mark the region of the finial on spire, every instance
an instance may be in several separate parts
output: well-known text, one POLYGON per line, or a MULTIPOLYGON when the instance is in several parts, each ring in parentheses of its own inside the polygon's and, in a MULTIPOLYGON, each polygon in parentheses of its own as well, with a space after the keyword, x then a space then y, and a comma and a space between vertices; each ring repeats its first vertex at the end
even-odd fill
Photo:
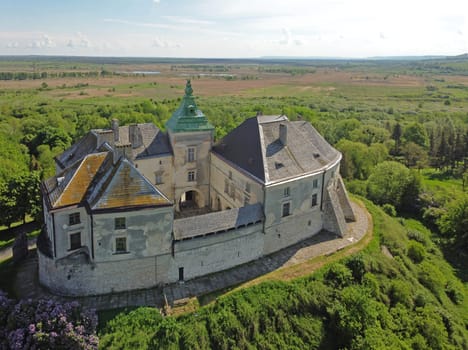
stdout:
POLYGON ((191 86, 191 82, 190 79, 187 79, 187 81, 185 91, 185 95, 187 96, 191 96, 193 92, 193 90, 191 86))

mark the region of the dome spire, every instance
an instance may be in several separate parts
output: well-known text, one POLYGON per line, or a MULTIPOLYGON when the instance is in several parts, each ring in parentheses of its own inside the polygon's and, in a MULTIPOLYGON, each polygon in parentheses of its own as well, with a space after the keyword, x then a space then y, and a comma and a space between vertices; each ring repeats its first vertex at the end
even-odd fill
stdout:
POLYGON ((184 96, 178 109, 172 114, 171 118, 167 121, 166 126, 167 129, 173 132, 185 132, 198 131, 213 130, 214 128, 208 121, 205 115, 198 109, 193 92, 190 79, 187 79, 184 96))

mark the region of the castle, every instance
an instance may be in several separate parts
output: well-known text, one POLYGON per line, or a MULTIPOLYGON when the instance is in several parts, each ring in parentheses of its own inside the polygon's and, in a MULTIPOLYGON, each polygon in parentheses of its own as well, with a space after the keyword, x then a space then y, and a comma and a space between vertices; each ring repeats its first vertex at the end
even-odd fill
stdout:
POLYGON ((234 267, 272 253, 326 230, 341 235, 346 231, 346 221, 353 221, 354 217, 339 170, 341 155, 306 121, 291 121, 285 116, 256 116, 246 120, 222 139, 214 143, 214 128, 197 106, 189 80, 180 106, 166 123, 166 133, 150 123, 121 126, 114 119, 110 129, 94 129, 56 158, 56 174, 42 183, 45 228, 38 243, 39 277, 40 283, 57 294, 79 296, 146 288, 189 279, 234 267))

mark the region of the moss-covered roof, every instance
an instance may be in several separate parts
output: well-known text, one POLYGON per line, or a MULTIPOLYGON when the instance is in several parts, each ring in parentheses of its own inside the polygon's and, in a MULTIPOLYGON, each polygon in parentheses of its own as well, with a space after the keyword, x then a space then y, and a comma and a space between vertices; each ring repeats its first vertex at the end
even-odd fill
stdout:
POLYGON ((172 115, 171 118, 167 121, 166 126, 167 130, 174 132, 185 132, 202 131, 213 130, 214 128, 208 121, 205 115, 197 107, 194 96, 192 95, 193 91, 190 80, 187 80, 185 91, 185 94, 179 107, 172 115))

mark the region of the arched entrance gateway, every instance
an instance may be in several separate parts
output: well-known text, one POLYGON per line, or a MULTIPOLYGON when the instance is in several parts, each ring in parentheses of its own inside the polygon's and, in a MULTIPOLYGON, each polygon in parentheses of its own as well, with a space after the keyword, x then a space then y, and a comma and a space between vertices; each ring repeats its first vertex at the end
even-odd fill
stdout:
POLYGON ((190 189, 181 193, 178 203, 178 211, 182 212, 185 211, 189 211, 202 208, 205 207, 203 194, 198 190, 196 189, 190 189))

